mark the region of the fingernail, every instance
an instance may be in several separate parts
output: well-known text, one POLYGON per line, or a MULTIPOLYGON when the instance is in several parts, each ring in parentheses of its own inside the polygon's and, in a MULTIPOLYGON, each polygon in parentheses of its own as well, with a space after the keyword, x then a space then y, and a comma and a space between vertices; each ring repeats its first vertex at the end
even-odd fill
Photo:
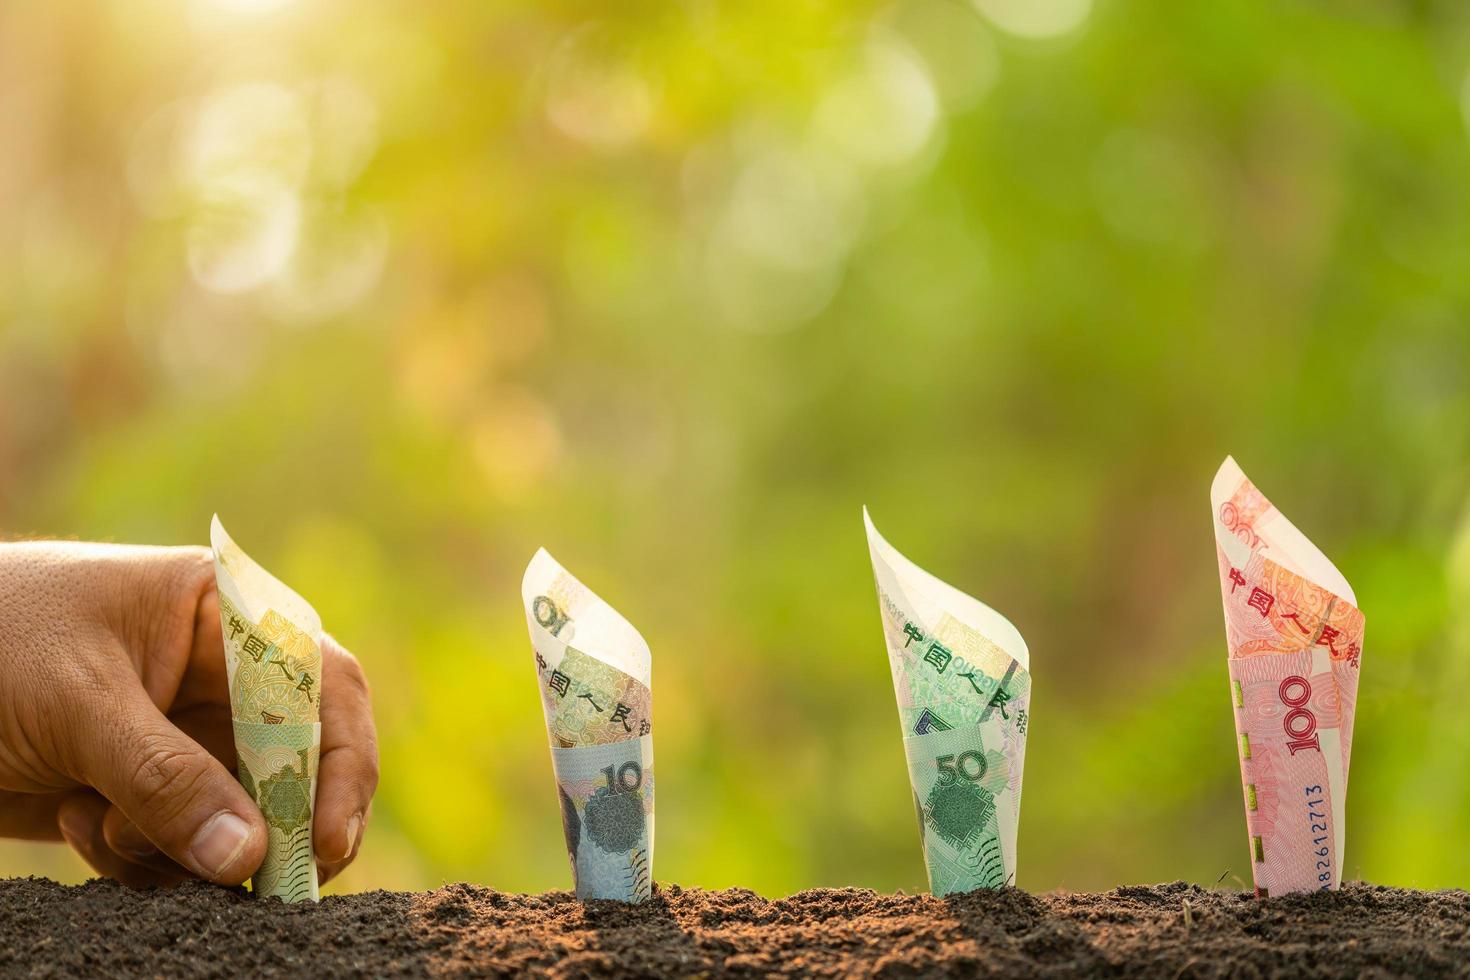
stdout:
POLYGON ((150 858, 158 853, 157 847, 132 822, 126 822, 121 824, 115 832, 113 842, 114 847, 130 856, 141 858, 150 858))
POLYGON ((342 856, 342 861, 350 858, 352 854, 362 827, 362 815, 359 812, 350 818, 347 824, 347 843, 345 851, 342 856))
POLYGON ((251 839, 251 828, 241 817, 225 809, 217 813, 208 819, 195 834, 191 842, 189 853, 197 871, 211 878, 218 877, 235 862, 251 839))

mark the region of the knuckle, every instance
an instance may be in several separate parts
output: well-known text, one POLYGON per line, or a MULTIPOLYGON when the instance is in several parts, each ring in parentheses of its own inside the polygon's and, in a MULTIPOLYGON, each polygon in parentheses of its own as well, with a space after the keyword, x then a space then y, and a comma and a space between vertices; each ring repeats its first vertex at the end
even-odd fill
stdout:
POLYGON ((365 700, 370 700, 371 693, 366 674, 356 656, 339 645, 334 643, 335 651, 335 657, 339 666, 338 677, 334 678, 338 683, 344 683, 365 700))
POLYGON ((330 767, 337 775, 333 779, 340 779, 339 786, 352 788, 368 798, 374 794, 379 781, 380 767, 375 744, 370 739, 367 744, 341 745, 323 757, 323 772, 330 767))
POLYGON ((130 553, 116 578, 116 604, 121 611, 126 636, 140 649, 176 648, 192 632, 200 604, 213 582, 213 555, 202 547, 143 549, 130 553))
POLYGON ((136 804, 144 818, 156 822, 168 822, 180 816, 194 799, 204 774, 191 753, 169 745, 152 745, 139 752, 133 761, 130 774, 136 804))
POLYGON ((370 797, 375 790, 379 780, 380 768, 375 745, 370 742, 366 744, 338 747, 332 754, 334 768, 341 766, 338 770, 346 779, 349 784, 366 789, 366 795, 370 797))
POLYGON ((360 779, 367 788, 369 797, 375 791, 379 781, 380 767, 375 745, 369 745, 363 755, 360 765, 360 779))
POLYGON ((208 548, 189 546, 172 549, 172 561, 168 563, 167 573, 162 578, 161 585, 167 596, 175 598, 191 608, 214 580, 213 557, 208 548))

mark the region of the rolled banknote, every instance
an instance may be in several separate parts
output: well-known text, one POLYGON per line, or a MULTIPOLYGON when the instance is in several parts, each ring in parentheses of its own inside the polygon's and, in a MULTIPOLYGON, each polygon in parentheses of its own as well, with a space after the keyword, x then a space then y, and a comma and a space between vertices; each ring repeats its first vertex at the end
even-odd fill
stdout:
POLYGON ((937 896, 1015 883, 1016 843, 1030 697, 1029 656, 1025 642, 1013 625, 998 613, 919 568, 889 545, 876 530, 865 508, 864 517, 902 729, 910 779, 932 894, 937 896))
POLYGON ((1214 479, 1211 493, 1227 639, 1230 684, 1245 801, 1250 856, 1257 896, 1337 888, 1341 880, 1347 782, 1364 621, 1350 586, 1333 564, 1255 488, 1233 459, 1227 458, 1214 479))
POLYGON ((651 896, 654 829, 654 780, 651 727, 651 653, 641 635, 616 611, 575 579, 543 549, 534 556, 523 578, 523 595, 551 749, 568 852, 578 898, 643 902, 651 896))
POLYGON ((311 606, 249 558, 228 535, 216 515, 211 530, 239 777, 262 811, 268 830, 267 854, 250 882, 257 896, 275 896, 289 902, 319 899, 312 839, 313 816, 320 749, 321 622, 311 606))

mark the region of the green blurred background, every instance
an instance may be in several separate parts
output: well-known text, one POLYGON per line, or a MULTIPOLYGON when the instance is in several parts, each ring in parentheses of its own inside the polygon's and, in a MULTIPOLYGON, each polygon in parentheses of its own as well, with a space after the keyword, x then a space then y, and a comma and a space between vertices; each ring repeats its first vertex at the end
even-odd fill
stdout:
MULTIPOLYGON (((0 533, 201 544, 216 510, 245 548, 310 598, 374 681, 384 776, 362 857, 334 889, 423 888, 462 879, 524 892, 570 886, 518 583, 526 561, 543 544, 639 627, 654 649, 659 880, 783 893, 817 885, 921 889, 925 880, 861 520, 862 504, 900 550, 1011 617, 1030 642, 1036 691, 1020 838, 1020 885, 1037 891, 1167 879, 1249 880, 1208 499, 1210 476, 1228 451, 1347 574, 1367 615, 1345 876, 1420 886, 1470 886, 1470 465, 1469 7, 1457 2, 1014 0, 351 4, 337 0, 11 0, 0 6, 0 533)), ((0 873, 86 874, 60 847, 3 844, 0 873)))

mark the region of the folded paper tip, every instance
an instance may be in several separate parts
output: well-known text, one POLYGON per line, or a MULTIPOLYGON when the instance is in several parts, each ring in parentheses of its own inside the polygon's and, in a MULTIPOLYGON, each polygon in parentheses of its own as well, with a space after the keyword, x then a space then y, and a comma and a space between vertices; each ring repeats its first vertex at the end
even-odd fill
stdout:
POLYGON ((1242 564, 1246 559, 1246 552, 1262 554, 1265 558, 1355 606, 1357 602, 1354 592, 1346 579, 1321 549, 1264 496, 1231 456, 1227 456, 1210 488, 1216 538, 1231 559, 1242 564), (1252 513, 1246 526, 1248 533, 1242 539, 1236 529, 1236 524, 1245 522, 1231 505, 1243 487, 1245 495, 1244 500, 1259 513, 1252 513))
POLYGON ((875 542, 883 545, 887 544, 878 530, 872 519, 869 510, 865 504, 862 509, 865 528, 870 544, 875 542))
POLYGON ((212 548, 217 557, 227 544, 232 543, 228 534, 225 530, 219 516, 216 512, 212 517, 211 524, 210 539, 212 548))
POLYGON ((1221 505, 1230 499, 1241 482, 1247 479, 1244 472, 1232 455, 1227 455, 1218 469, 1211 486, 1211 499, 1214 509, 1218 510, 1221 505))
POLYGON ((535 597, 531 595, 532 589, 532 579, 538 577, 541 569, 549 565, 554 568, 561 569, 560 565, 550 554, 545 547, 540 547, 531 558, 524 572, 522 582, 522 591, 525 601, 529 602, 535 597))
POLYGON ((312 606, 293 589, 268 571, 243 550, 225 530, 216 513, 211 523, 211 540, 216 566, 216 578, 221 591, 249 615, 258 616, 268 609, 276 610, 319 643, 322 630, 320 617, 312 606))
POLYGON ((1029 650, 1017 628, 1001 614, 982 602, 922 568, 888 542, 875 527, 864 508, 870 551, 881 589, 884 572, 879 571, 880 567, 893 576, 901 587, 925 593, 947 613, 983 635, 998 646, 1024 669, 1029 671, 1029 650))

